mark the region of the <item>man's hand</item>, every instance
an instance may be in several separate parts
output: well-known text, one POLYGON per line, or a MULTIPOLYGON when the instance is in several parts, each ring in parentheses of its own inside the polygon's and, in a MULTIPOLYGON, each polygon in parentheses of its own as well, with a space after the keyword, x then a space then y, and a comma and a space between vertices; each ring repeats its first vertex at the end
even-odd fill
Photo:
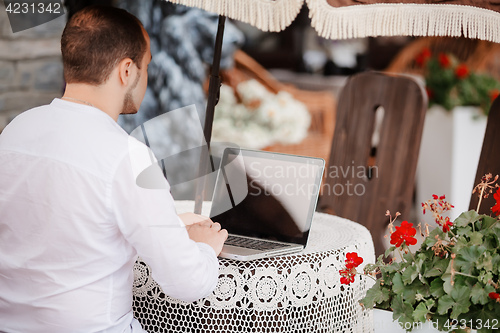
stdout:
MULTIPOLYGON (((199 216, 201 215, 191 214, 195 216, 190 216, 189 222, 197 219, 197 217, 202 221, 198 222, 192 222, 186 225, 186 229, 188 233, 190 238, 196 242, 202 242, 207 244, 211 246, 214 250, 217 256, 219 255, 222 249, 224 243, 228 236, 227 230, 221 229, 221 225, 219 223, 215 223, 207 217, 199 216)), ((182 220, 186 223, 183 217, 184 216, 180 216, 182 220)))
POLYGON ((189 213, 178 214, 180 215, 178 215, 186 226, 196 223, 199 223, 209 221, 211 225, 211 223, 213 223, 210 218, 207 218, 209 217, 187 212, 189 213))

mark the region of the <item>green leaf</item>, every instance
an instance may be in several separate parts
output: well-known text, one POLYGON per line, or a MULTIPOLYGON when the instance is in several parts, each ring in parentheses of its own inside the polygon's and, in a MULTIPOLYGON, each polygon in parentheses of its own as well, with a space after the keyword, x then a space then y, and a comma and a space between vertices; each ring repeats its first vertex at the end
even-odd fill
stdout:
POLYGON ((373 308, 374 305, 380 304, 390 299, 390 291, 382 286, 381 287, 380 280, 376 280, 378 281, 367 291, 366 295, 361 301, 361 302, 365 308, 373 308))
POLYGON ((386 250, 384 254, 385 258, 387 258, 391 253, 395 251, 396 247, 394 246, 389 247, 387 250, 386 250))
POLYGON ((490 253, 486 251, 485 250, 482 255, 480 260, 476 263, 476 267, 480 270, 490 272, 493 270, 493 266, 492 257, 490 253))
POLYGON ((373 264, 366 264, 363 270, 364 273, 367 274, 371 273, 377 269, 378 267, 377 265, 373 264))
POLYGON ((411 327, 413 320, 413 307, 405 303, 400 295, 396 295, 393 299, 391 303, 391 307, 393 310, 393 318, 397 318, 402 327, 411 327), (408 326, 404 324, 409 323, 408 326))
POLYGON ((477 304, 485 305, 486 304, 490 301, 490 299, 488 295, 490 292, 494 292, 494 288, 492 286, 488 285, 485 286, 481 284, 477 283, 471 288, 470 296, 471 294, 471 299, 472 303, 477 304))
MULTIPOLYGON (((472 232, 472 227, 469 226, 465 227, 457 228, 456 232, 457 236, 461 236, 468 235, 472 232)), ((463 236, 462 238, 466 241, 467 241, 463 236)))
POLYGON ((415 266, 408 266, 404 271, 402 275, 402 280, 404 284, 408 285, 412 283, 418 275, 418 273, 415 266))
POLYGON ((453 308, 452 307, 455 303, 454 299, 449 295, 445 295, 438 299, 438 306, 437 310, 439 314, 444 315, 448 313, 449 309, 453 308))
POLYGON ((444 292, 443 285, 444 281, 440 279, 435 279, 431 282, 430 287, 430 292, 434 297, 438 298, 444 295, 445 295, 445 290, 444 292))
POLYGON ((413 262, 414 262, 412 254, 409 251, 408 253, 404 253, 403 256, 405 262, 410 263, 411 266, 413 262))
POLYGON ((486 215, 482 215, 482 229, 487 229, 489 228, 498 221, 497 219, 486 215))
POLYGON ((437 234, 442 239, 443 237, 443 233, 441 229, 439 228, 435 228, 430 232, 429 236, 424 239, 423 246, 427 248, 431 248, 437 241, 435 237, 436 237, 437 234))
POLYGON ((500 253, 499 255, 498 250, 497 248, 497 253, 493 256, 492 260, 492 264, 495 269, 496 267, 496 274, 500 275, 500 253))
POLYGON ((455 219, 454 224, 458 227, 464 227, 475 222, 481 218, 481 217, 476 211, 472 210, 471 210, 461 214, 460 216, 455 219))
MULTIPOLYGON (((464 235, 460 236, 456 239, 456 243, 451 252, 456 254, 457 253, 463 248, 468 247, 469 245, 468 241, 464 235)), ((471 232, 472 230, 468 231, 471 232)))
POLYGON ((469 295, 470 292, 468 288, 463 286, 461 287, 456 287, 451 291, 450 295, 445 295, 438 299, 438 313, 442 315, 446 314, 450 309, 452 310, 450 318, 454 319, 458 318, 460 314, 468 312, 470 306, 469 295))
POLYGON ((489 281, 493 279, 493 273, 490 271, 481 271, 478 278, 479 280, 480 281, 486 285, 489 281))
POLYGON ((446 270, 449 264, 450 260, 451 259, 447 259, 435 258, 430 266, 432 267, 427 271, 424 274, 425 277, 441 276, 446 270))
POLYGON ((477 232, 474 232, 470 233, 470 243, 473 245, 481 245, 483 242, 483 235, 479 232, 475 231, 477 232))
POLYGON ((395 294, 401 294, 405 289, 405 287, 403 283, 402 278, 400 273, 396 273, 394 276, 392 281, 393 285, 392 289, 395 294))
POLYGON ((466 247, 460 250, 455 260, 456 266, 461 272, 465 272, 470 273, 475 266, 477 261, 478 261, 485 249, 484 247, 480 247, 475 245, 468 247, 466 247))
POLYGON ((495 251, 500 246, 498 236, 493 233, 495 232, 490 231, 484 235, 484 245, 487 249, 489 251, 495 251))
POLYGON ((427 318, 428 309, 424 303, 422 302, 420 302, 413 312, 413 317, 414 321, 419 322, 425 322, 427 318))
POLYGON ((401 267, 400 267, 399 263, 395 262, 392 263, 388 265, 385 265, 382 269, 382 271, 388 274, 390 274, 399 271, 401 267))
POLYGON ((410 285, 406 285, 402 294, 403 299, 407 304, 414 305, 416 301, 428 298, 430 295, 430 287, 426 284, 422 283, 419 279, 415 279, 410 285))
POLYGON ((456 304, 453 307, 451 315, 452 318, 458 318, 459 315, 463 313, 467 313, 471 304, 469 300, 470 296, 470 290, 466 287, 455 287, 451 294, 450 294, 455 301, 456 304))
POLYGON ((379 255, 379 257, 377 259, 376 263, 379 265, 383 265, 384 263, 384 257, 383 255, 379 255))
POLYGON ((426 306, 429 310, 436 305, 436 301, 434 299, 430 298, 426 300, 425 303, 426 306))

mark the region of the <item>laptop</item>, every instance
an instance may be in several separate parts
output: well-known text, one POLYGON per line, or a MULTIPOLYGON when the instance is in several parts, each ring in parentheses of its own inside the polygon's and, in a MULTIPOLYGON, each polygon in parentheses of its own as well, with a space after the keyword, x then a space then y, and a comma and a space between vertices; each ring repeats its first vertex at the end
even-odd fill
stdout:
POLYGON ((222 156, 213 195, 210 216, 213 221, 218 222, 228 231, 229 236, 219 257, 245 261, 298 252, 305 248, 317 203, 325 163, 323 159, 319 158, 237 148, 226 148, 222 156))

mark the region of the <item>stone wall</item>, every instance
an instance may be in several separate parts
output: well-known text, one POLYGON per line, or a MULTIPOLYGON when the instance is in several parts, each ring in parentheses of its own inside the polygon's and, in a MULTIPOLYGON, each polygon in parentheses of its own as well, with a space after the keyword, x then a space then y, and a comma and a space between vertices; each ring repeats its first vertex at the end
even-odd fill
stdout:
POLYGON ((0 1, 0 132, 18 114, 30 108, 50 103, 53 98, 61 96, 64 88, 63 75, 60 47, 60 37, 66 21, 66 16, 62 16, 45 24, 17 33, 12 32, 3 1, 0 1))

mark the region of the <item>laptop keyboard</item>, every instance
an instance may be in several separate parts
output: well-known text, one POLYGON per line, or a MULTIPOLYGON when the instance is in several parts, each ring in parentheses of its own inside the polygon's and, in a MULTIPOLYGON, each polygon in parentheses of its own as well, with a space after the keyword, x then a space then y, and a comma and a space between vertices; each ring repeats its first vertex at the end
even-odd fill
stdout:
POLYGON ((276 249, 288 246, 288 244, 282 244, 264 240, 252 239, 237 236, 233 235, 229 235, 227 240, 226 240, 225 244, 235 246, 251 249, 260 250, 267 250, 276 249))

